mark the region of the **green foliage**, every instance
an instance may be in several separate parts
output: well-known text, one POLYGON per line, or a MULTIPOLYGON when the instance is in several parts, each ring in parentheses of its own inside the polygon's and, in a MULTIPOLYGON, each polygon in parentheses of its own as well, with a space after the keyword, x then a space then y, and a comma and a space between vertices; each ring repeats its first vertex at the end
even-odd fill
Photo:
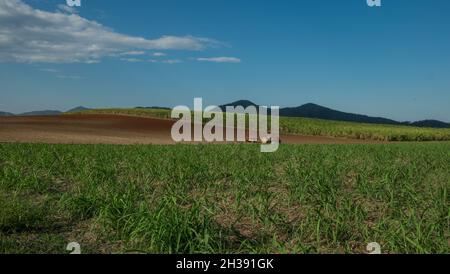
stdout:
POLYGON ((143 109, 138 108, 134 109, 123 109, 117 108, 119 109, 98 109, 86 110, 81 112, 73 113, 66 113, 66 115, 81 114, 104 114, 125 115, 141 117, 153 117, 157 118, 170 119, 171 114, 170 110, 160 109, 143 109))
POLYGON ((0 144, 0 253, 66 253, 64 244, 73 241, 80 242, 83 251, 93 253, 124 253, 133 252, 156 253, 363 253, 368 242, 380 242, 384 253, 449 253, 450 197, 450 143, 407 143, 384 145, 282 145, 277 153, 261 154, 257 145, 197 145, 151 146, 0 144))
POLYGON ((298 118, 294 118, 280 117, 280 131, 286 134, 309 135, 314 135, 336 137, 344 137, 346 138, 385 141, 443 141, 450 140, 450 129, 418 128, 418 127, 387 125, 382 125, 358 123, 320 120, 316 119, 298 118))

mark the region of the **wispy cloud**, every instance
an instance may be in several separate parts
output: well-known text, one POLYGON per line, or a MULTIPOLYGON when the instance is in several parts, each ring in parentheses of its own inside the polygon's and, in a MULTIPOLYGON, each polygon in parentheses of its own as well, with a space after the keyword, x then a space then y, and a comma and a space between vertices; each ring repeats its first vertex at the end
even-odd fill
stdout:
POLYGON ((150 63, 154 63, 171 64, 178 64, 183 62, 182 60, 176 59, 160 60, 154 59, 150 59, 146 61, 150 63))
POLYGON ((38 70, 40 71, 49 73, 53 75, 57 78, 62 79, 75 80, 82 79, 82 77, 75 75, 64 74, 64 72, 60 70, 52 68, 42 68, 38 70))
POLYGON ((67 5, 63 4, 59 4, 57 7, 59 11, 60 11, 71 14, 78 13, 78 11, 75 7, 71 7, 67 5))
POLYGON ((150 59, 146 60, 135 58, 121 58, 120 60, 125 62, 136 63, 142 62, 153 63, 171 64, 175 64, 182 63, 182 60, 176 59, 159 60, 155 59, 150 59))
POLYGON ((157 57, 163 57, 168 55, 165 53, 160 52, 156 52, 151 55, 157 57))
POLYGON ((177 64, 182 62, 183 61, 176 59, 172 59, 174 60, 165 60, 161 61, 162 63, 169 64, 177 64))
POLYGON ((125 56, 129 56, 144 55, 145 53, 145 51, 126 51, 128 52, 123 52, 118 55, 125 56))
POLYGON ((135 62, 133 63, 138 62, 142 62, 143 60, 135 58, 122 58, 119 60, 127 62, 135 62))
POLYGON ((60 70, 49 68, 43 68, 38 70, 41 70, 39 71, 53 73, 58 73, 59 71, 60 70))
POLYGON ((233 57, 213 57, 209 58, 198 58, 195 60, 202 62, 206 62, 223 63, 240 63, 242 62, 241 59, 233 57))
POLYGON ((66 12, 49 12, 36 9, 20 0, 0 0, 0 62, 18 62, 67 63, 81 62, 86 63, 95 63, 106 57, 116 56, 121 53, 139 50, 180 50, 197 51, 212 47, 223 45, 214 39, 190 36, 164 36, 154 39, 150 39, 118 33, 97 22, 86 19, 77 14, 70 14, 66 12))

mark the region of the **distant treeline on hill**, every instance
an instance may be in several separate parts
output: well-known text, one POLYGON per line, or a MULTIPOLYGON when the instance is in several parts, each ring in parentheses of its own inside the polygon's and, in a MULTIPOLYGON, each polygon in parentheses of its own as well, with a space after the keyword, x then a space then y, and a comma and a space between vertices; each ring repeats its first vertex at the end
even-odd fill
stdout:
MULTIPOLYGON (((328 108, 315 104, 310 103, 298 107, 282 108, 280 110, 280 116, 287 117, 297 117, 321 119, 326 120, 341 121, 362 123, 375 124, 402 125, 420 127, 443 128, 450 128, 450 124, 441 121, 433 120, 428 120, 413 122, 402 122, 380 117, 372 117, 365 115, 342 112, 328 108)), ((232 103, 220 106, 223 111, 225 111, 227 106, 241 106, 245 107, 252 106, 259 107, 259 105, 247 100, 241 100, 232 103)))
POLYGON ((166 110, 171 110, 171 108, 165 107, 151 106, 153 107, 136 107, 136 109, 153 109, 157 110, 155 109, 166 110))
MULTIPOLYGON (((401 122, 381 117, 372 117, 365 115, 342 112, 315 104, 310 103, 296 107, 280 108, 280 116, 287 117, 293 117, 310 118, 326 120, 350 122, 373 124, 400 125, 429 128, 450 128, 450 124, 448 123, 436 120, 426 120, 414 122, 401 122)), ((19 114, 18 116, 31 116, 58 115, 64 113, 57 110, 46 110, 44 111, 36 111, 19 114)), ((259 105, 247 100, 241 100, 229 104, 221 105, 220 108, 225 112, 227 106, 234 106, 232 107, 241 106, 245 108, 250 106, 254 106, 258 109, 259 105)), ((155 106, 149 107, 143 107, 141 106, 134 109, 163 110, 170 110, 172 108, 155 106)), ((91 109, 80 106, 64 112, 67 113, 73 113, 86 111, 91 109)), ((16 114, 5 112, 0 112, 0 116, 13 116, 16 114)), ((268 114, 270 114, 270 110, 268 110, 268 114)))

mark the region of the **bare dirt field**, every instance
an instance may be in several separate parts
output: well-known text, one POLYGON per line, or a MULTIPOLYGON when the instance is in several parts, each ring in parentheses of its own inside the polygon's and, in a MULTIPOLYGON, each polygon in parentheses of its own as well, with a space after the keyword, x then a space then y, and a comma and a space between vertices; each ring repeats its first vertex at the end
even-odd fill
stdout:
MULTIPOLYGON (((171 137, 171 128, 175 121, 160 119, 113 115, 95 115, 71 115, 49 116, 15 117, 0 117, 0 142, 37 143, 68 144, 175 144, 171 137)), ((377 143, 372 141, 314 136, 281 135, 281 139, 283 143, 294 144, 344 144, 377 143)))

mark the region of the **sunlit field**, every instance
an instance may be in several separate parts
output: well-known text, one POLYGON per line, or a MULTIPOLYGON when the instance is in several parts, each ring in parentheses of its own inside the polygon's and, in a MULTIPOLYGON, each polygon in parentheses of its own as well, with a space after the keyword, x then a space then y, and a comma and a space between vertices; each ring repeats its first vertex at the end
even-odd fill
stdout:
MULTIPOLYGON (((288 134, 314 136, 342 137, 346 138, 381 141, 450 141, 450 129, 423 128, 406 126, 369 124, 337 121, 333 121, 305 118, 298 118, 280 117, 280 130, 282 134, 288 134)), ((170 110, 158 109, 97 109, 80 112, 83 114, 113 114, 170 119, 171 114, 170 110)))
POLYGON ((80 242, 83 253, 364 253, 366 245, 371 242, 380 242, 383 253, 449 253, 450 221, 450 143, 404 143, 381 145, 282 145, 277 153, 262 154, 258 145, 187 145, 165 146, 57 145, 0 144, 0 253, 65 253, 66 244, 73 241, 80 242))

